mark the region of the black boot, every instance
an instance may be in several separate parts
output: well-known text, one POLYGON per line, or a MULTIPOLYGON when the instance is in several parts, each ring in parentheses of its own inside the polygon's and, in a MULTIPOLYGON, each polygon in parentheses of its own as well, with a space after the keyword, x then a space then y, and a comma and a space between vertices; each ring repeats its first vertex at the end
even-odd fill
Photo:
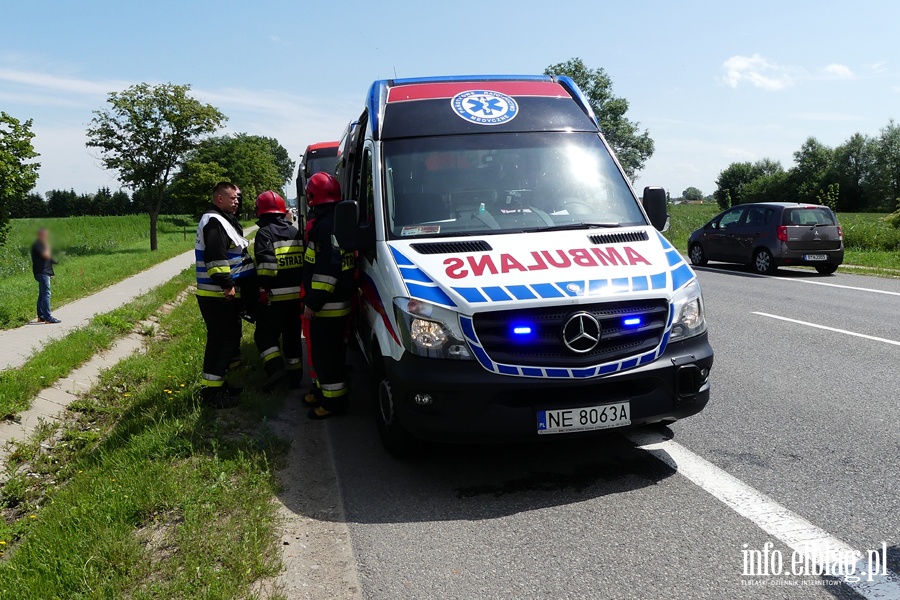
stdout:
POLYGON ((229 388, 223 386, 221 387, 210 387, 204 388, 201 392, 201 401, 204 405, 214 409, 223 409, 235 407, 239 404, 239 397, 229 388))
POLYGON ((265 371, 268 377, 262 387, 264 392, 270 392, 277 388, 285 379, 287 374, 283 360, 280 358, 275 358, 265 363, 265 371))

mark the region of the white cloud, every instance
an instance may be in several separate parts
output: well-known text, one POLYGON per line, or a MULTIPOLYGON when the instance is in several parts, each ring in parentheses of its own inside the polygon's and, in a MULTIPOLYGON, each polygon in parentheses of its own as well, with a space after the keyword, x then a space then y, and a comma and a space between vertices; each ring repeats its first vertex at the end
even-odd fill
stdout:
POLYGON ((121 81, 96 81, 67 77, 62 77, 40 72, 29 72, 11 69, 0 68, 0 80, 9 83, 18 84, 24 87, 40 89, 55 92, 60 92, 69 94, 103 96, 112 91, 123 89, 131 84, 121 81))
POLYGON ((722 65, 725 72, 722 80, 732 88, 737 88, 739 84, 746 83, 765 90, 772 91, 781 90, 793 85, 799 72, 797 68, 780 65, 771 61, 757 53, 750 56, 735 55, 726 60, 722 65))
POLYGON ((823 68, 822 71, 828 77, 839 79, 850 79, 854 77, 853 71, 845 65, 837 63, 832 63, 823 68))
POLYGON ((887 61, 878 61, 864 65, 863 64, 864 68, 869 74, 874 75, 882 74, 888 72, 887 61))
POLYGON ((747 161, 756 159, 756 155, 754 153, 742 148, 734 147, 726 147, 722 149, 722 154, 726 157, 730 159, 747 161))

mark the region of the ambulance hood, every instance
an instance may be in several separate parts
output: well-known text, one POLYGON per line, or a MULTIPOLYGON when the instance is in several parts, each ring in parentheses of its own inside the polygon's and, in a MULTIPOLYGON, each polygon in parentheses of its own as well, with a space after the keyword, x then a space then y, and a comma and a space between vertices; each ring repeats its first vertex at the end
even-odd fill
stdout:
POLYGON ((607 299, 671 298, 672 293, 690 282, 695 276, 676 249, 652 227, 631 228, 553 231, 436 239, 394 240, 387 242, 409 297, 452 308, 463 314, 508 308, 513 305, 524 308, 537 305, 576 304, 607 299))

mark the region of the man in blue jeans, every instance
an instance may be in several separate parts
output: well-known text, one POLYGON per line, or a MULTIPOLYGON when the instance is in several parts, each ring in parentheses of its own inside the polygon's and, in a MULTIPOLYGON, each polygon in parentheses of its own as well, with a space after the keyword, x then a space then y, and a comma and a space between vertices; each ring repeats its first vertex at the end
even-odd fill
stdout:
POLYGON ((31 257, 34 277, 39 285, 39 293, 37 303, 37 311, 38 323, 53 324, 62 322, 51 315, 50 306, 51 291, 50 286, 51 279, 54 275, 53 265, 59 262, 52 257, 49 241, 49 231, 45 228, 40 228, 37 233, 37 238, 31 248, 31 257))

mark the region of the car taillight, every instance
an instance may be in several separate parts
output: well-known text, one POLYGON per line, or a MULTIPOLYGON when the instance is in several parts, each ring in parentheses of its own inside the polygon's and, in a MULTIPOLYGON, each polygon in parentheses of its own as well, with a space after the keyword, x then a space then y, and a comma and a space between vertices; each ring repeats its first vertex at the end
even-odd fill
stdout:
POLYGON ((844 239, 843 238, 842 226, 837 226, 837 232, 840 240, 844 239))
POLYGON ((787 226, 778 226, 776 236, 777 234, 777 239, 783 242, 788 242, 787 226))

